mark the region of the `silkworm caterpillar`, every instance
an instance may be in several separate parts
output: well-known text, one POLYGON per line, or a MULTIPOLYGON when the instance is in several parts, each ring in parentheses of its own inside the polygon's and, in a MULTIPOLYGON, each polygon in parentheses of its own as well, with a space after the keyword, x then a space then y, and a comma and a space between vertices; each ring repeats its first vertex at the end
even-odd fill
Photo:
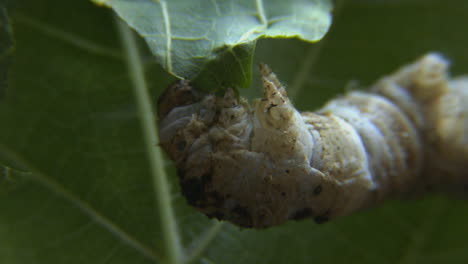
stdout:
POLYGON ((431 53, 376 82, 368 92, 352 91, 329 102, 317 112, 298 112, 289 99, 285 89, 271 70, 265 65, 260 65, 265 97, 255 101, 251 107, 245 99, 237 97, 231 88, 222 96, 202 93, 185 80, 174 84, 160 97, 158 108, 161 145, 176 163, 182 191, 189 203, 208 216, 228 221, 243 227, 263 228, 278 225, 290 219, 312 218, 319 223, 376 205, 389 198, 423 193, 429 190, 464 189, 468 182, 468 77, 450 78, 447 73, 448 63, 441 55, 431 53))

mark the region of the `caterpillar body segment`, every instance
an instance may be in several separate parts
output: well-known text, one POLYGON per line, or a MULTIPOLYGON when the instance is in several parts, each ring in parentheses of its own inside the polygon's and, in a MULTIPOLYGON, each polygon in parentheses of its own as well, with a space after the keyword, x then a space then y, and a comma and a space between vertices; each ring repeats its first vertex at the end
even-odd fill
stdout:
POLYGON ((319 223, 372 206, 392 197, 415 192, 420 193, 432 188, 448 187, 467 181, 466 171, 468 160, 468 78, 450 79, 447 74, 447 62, 437 54, 428 54, 416 62, 377 82, 370 93, 355 91, 333 100, 316 112, 298 112, 289 99, 286 90, 266 65, 260 65, 265 96, 255 101, 252 106, 229 90, 222 97, 209 94, 203 94, 185 82, 179 82, 168 88, 159 101, 158 108, 161 145, 175 162, 179 172, 182 192, 190 203, 208 216, 230 221, 242 227, 264 228, 280 224, 290 219, 312 218, 319 223))
POLYGON ((373 91, 390 99, 408 116, 416 128, 420 139, 423 144, 422 163, 422 170, 416 183, 410 189, 415 192, 419 189, 442 190, 453 192, 462 192, 466 193, 468 184, 468 77, 449 78, 448 69, 449 63, 438 54, 431 53, 425 56, 415 63, 403 67, 393 75, 382 79, 372 88, 373 91))

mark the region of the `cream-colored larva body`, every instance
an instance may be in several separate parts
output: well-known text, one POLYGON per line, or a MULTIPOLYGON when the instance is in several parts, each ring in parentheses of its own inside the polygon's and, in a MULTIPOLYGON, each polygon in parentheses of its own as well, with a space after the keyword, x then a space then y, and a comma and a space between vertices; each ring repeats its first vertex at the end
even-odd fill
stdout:
POLYGON ((230 89, 223 97, 202 94, 185 82, 171 86, 160 99, 159 108, 161 144, 178 166, 182 191, 190 203, 209 216, 230 221, 241 226, 263 228, 280 224, 289 219, 313 218, 320 223, 373 205, 396 195, 423 191, 427 188, 458 185, 468 182, 465 170, 468 165, 468 79, 450 80, 447 75, 447 62, 437 54, 428 54, 420 60, 377 82, 371 93, 355 91, 331 101, 318 111, 301 113, 296 110, 288 98, 285 90, 276 77, 266 66, 262 67, 264 98, 255 101, 252 108, 244 99, 238 99, 230 89))

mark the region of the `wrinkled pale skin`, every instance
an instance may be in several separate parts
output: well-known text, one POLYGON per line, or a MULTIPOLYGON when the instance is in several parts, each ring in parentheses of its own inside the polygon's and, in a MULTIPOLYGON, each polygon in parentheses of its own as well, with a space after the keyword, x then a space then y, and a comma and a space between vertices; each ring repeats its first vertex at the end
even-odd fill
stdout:
POLYGON ((428 189, 443 189, 466 185, 468 178, 466 172, 468 161, 468 78, 450 79, 447 74, 448 62, 436 54, 428 54, 416 62, 377 82, 370 93, 354 91, 331 101, 317 112, 299 113, 288 98, 285 89, 265 64, 261 66, 264 94, 264 98, 255 101, 252 109, 243 98, 238 99, 232 90, 228 90, 223 97, 201 93, 184 81, 170 87, 159 100, 160 136, 161 144, 175 162, 179 171, 182 192, 190 203, 208 216, 230 221, 240 226, 262 228, 278 225, 290 219, 312 218, 319 223, 372 206, 390 197, 423 192, 428 189))

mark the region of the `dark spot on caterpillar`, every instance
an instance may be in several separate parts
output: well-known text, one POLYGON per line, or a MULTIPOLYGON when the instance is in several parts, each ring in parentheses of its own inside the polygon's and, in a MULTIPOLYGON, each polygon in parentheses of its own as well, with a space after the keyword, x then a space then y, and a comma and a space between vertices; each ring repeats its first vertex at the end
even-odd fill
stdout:
POLYGON ((295 220, 301 220, 305 218, 311 217, 313 214, 313 210, 310 208, 303 208, 293 214, 290 218, 290 219, 295 220))
POLYGON ((318 224, 322 224, 328 222, 329 220, 330 211, 329 213, 328 209, 325 213, 325 214, 314 217, 314 221, 318 224))
POLYGON ((202 175, 202 177, 201 177, 204 182, 205 183, 211 181, 212 175, 209 173, 204 173, 206 174, 202 175))
POLYGON ((178 151, 182 151, 184 150, 186 146, 186 141, 184 140, 182 140, 178 142, 177 145, 177 149, 178 151))
POLYGON ((210 219, 215 218, 219 220, 224 220, 224 213, 220 211, 216 211, 212 213, 208 213, 207 215, 210 219))
POLYGON ((314 187, 313 193, 315 196, 318 195, 322 192, 322 186, 321 185, 317 186, 315 189, 314 187))
POLYGON ((242 227, 249 228, 253 227, 252 218, 251 220, 251 215, 247 208, 243 207, 239 205, 237 205, 232 209, 232 213, 238 218, 235 222, 242 227))
MULTIPOLYGON (((192 178, 184 180, 181 181, 181 189, 183 194, 187 199, 189 204, 196 206, 200 206, 206 198, 205 186, 211 179, 211 174, 204 174, 202 177, 198 178, 192 178)), ((183 179, 183 177, 180 178, 183 179)))
POLYGON ((181 80, 174 83, 159 97, 158 102, 158 115, 159 119, 164 118, 173 108, 186 105, 192 104, 200 100, 200 96, 187 80, 181 80))
POLYGON ((198 179, 190 179, 181 182, 181 189, 183 194, 187 199, 188 203, 195 206, 200 199, 204 196, 204 186, 200 180, 198 179))
POLYGON ((223 206, 224 202, 224 198, 217 192, 209 192, 206 196, 206 205, 204 206, 213 206, 217 208, 221 208, 223 206))
POLYGON ((267 107, 267 111, 268 111, 272 108, 278 106, 277 104, 271 104, 267 107))
POLYGON ((236 205, 232 210, 232 212, 242 217, 246 218, 250 218, 250 214, 249 212, 246 208, 239 205, 236 205))
POLYGON ((290 171, 289 170, 285 170, 285 173, 289 174, 290 171))

